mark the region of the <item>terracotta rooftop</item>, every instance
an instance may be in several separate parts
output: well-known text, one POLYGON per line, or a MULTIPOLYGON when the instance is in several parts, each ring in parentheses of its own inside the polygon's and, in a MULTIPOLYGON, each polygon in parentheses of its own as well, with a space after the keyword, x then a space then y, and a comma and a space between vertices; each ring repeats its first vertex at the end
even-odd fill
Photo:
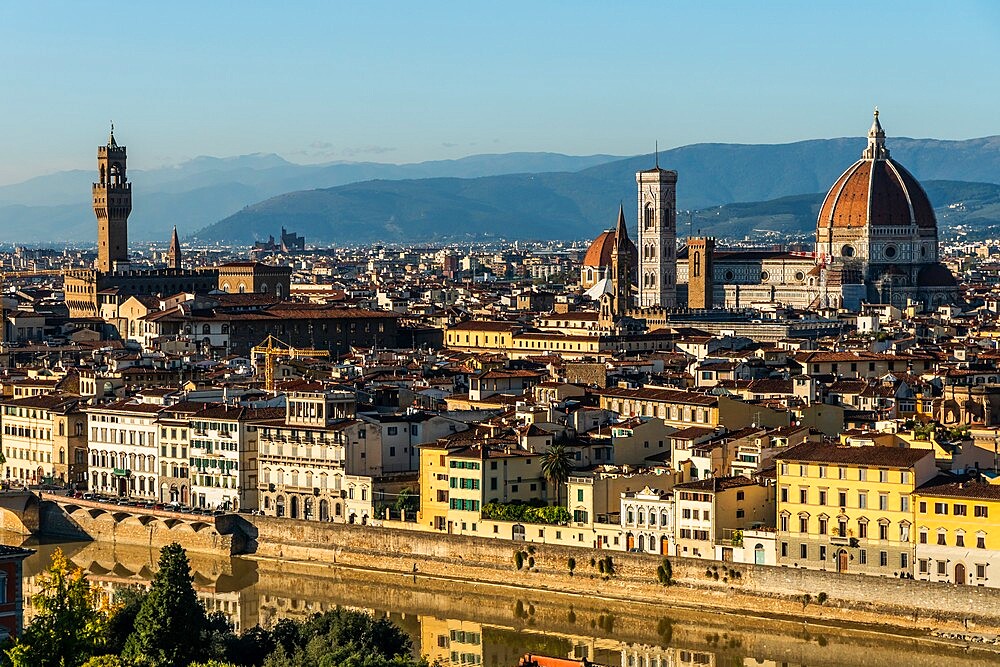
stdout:
POLYGON ((715 406, 718 402, 718 396, 673 389, 659 388, 643 388, 639 389, 612 388, 594 392, 599 395, 618 398, 692 404, 707 406, 715 406))
POLYGON ((911 467, 927 456, 934 457, 931 449, 907 449, 879 446, 867 446, 855 447, 818 443, 806 442, 788 449, 778 455, 776 459, 785 462, 815 462, 853 465, 895 467, 911 467))

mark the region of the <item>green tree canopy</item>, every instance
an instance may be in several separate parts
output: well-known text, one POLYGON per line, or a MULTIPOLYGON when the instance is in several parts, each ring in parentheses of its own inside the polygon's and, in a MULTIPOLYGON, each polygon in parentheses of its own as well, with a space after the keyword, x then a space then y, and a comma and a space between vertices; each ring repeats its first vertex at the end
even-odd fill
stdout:
POLYGON ((548 448, 541 458, 541 471, 546 481, 555 487, 556 493, 556 504, 560 504, 561 489, 568 479, 573 467, 570 453, 562 443, 555 443, 548 448))
POLYGON ((120 655, 124 649, 128 638, 135 631, 135 622, 142 605, 148 594, 147 588, 139 585, 130 585, 115 591, 113 600, 115 608, 105 631, 106 643, 105 649, 109 655, 120 655))
POLYGON ((119 657, 115 655, 108 654, 94 657, 83 663, 82 667, 126 667, 119 657))
POLYGON ((374 617, 366 613, 338 608, 327 613, 315 615, 303 623, 278 627, 277 649, 265 661, 266 667, 409 667, 420 664, 410 656, 411 640, 400 628, 387 619, 374 617))
POLYGON ((129 637, 122 656, 125 660, 140 665, 147 664, 156 667, 186 667, 192 662, 207 658, 207 641, 210 628, 205 610, 195 594, 188 558, 180 544, 174 543, 161 549, 158 567, 148 594, 142 604, 135 621, 135 630, 129 637))
POLYGON ((73 567, 60 549, 55 549, 49 569, 39 576, 39 591, 32 599, 36 612, 33 620, 6 654, 13 667, 77 667, 102 650, 110 609, 104 604, 99 590, 91 585, 81 568, 73 567))

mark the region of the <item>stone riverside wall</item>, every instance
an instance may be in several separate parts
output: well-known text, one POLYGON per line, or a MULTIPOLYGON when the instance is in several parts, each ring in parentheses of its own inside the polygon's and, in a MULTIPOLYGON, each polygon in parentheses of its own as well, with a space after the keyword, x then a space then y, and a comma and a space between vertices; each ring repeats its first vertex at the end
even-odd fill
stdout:
POLYGON ((244 554, 282 561, 304 561, 452 579, 621 600, 641 600, 672 605, 678 608, 710 608, 790 620, 819 619, 836 623, 952 629, 960 626, 1000 632, 1000 590, 787 568, 736 564, 674 557, 669 559, 676 586, 665 587, 658 582, 657 567, 664 561, 660 556, 526 543, 384 527, 326 523, 243 515, 201 517, 151 510, 115 508, 102 504, 46 497, 40 505, 41 532, 44 536, 91 539, 106 544, 138 545, 157 548, 176 541, 192 552, 223 555, 244 554), (615 574, 606 577, 590 564, 611 557, 615 574), (514 552, 526 551, 524 568, 516 569, 514 552), (814 602, 824 592, 829 600, 822 607, 814 602), (575 559, 575 573, 570 575, 568 559, 575 559), (812 602, 804 604, 803 595, 810 595, 812 602))
POLYGON ((229 516, 220 530, 245 532, 249 553, 281 560, 307 560, 402 572, 417 571, 427 575, 625 599, 666 601, 694 588, 698 594, 689 603, 737 609, 766 610, 770 615, 792 617, 826 617, 848 622, 866 618, 868 622, 937 627, 955 624, 1000 630, 1000 590, 788 568, 725 563, 673 557, 669 559, 674 581, 682 586, 664 587, 658 582, 657 568, 664 560, 658 556, 545 545, 532 545, 498 540, 352 525, 329 524, 262 517, 229 516), (514 551, 530 549, 535 568, 516 570, 514 551), (615 574, 605 578, 590 563, 611 556, 615 574), (821 607, 814 602, 824 592, 829 600, 821 607), (569 575, 568 559, 576 560, 575 575, 569 575), (812 602, 805 604, 802 596, 811 595, 812 602))
MULTIPOLYGON (((366 570, 354 572, 343 567, 315 562, 257 561, 256 597, 261 600, 260 622, 273 622, 279 618, 301 618, 339 605, 392 612, 395 619, 429 617, 460 620, 466 630, 469 622, 483 624, 484 637, 489 632, 500 641, 484 641, 483 665, 516 665, 526 646, 516 638, 522 632, 539 632, 569 641, 563 653, 567 654, 573 645, 595 643, 611 653, 620 649, 641 654, 649 648, 645 665, 657 654, 662 664, 681 664, 673 652, 683 650, 714 655, 715 665, 787 664, 874 667, 897 664, 909 667, 936 667, 956 661, 956 645, 919 639, 912 633, 897 635, 838 627, 819 627, 803 623, 801 618, 778 620, 753 615, 678 608, 657 599, 651 601, 598 598, 464 581, 448 581, 392 572, 366 570)), ((998 655, 984 647, 978 651, 961 648, 962 667, 996 665, 998 655)), ((423 635, 419 652, 433 656, 436 646, 433 635, 423 635)), ((701 664, 696 657, 682 664, 701 664)))

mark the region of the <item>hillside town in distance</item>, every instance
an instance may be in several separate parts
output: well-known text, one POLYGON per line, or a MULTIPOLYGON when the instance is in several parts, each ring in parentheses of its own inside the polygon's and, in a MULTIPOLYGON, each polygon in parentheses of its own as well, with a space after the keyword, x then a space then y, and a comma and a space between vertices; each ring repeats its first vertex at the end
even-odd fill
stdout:
POLYGON ((655 163, 636 174, 636 206, 628 202, 591 243, 515 242, 317 249, 288 228, 251 248, 186 245, 176 233, 157 248, 129 246, 128 225, 133 195, 125 149, 112 134, 99 149, 91 200, 97 221, 96 251, 17 247, 0 255, 3 276, 2 425, 3 484, 76 494, 83 500, 202 514, 253 513, 296 521, 340 522, 393 529, 1000 587, 1000 243, 948 244, 939 238, 934 210, 919 182, 895 159, 876 110, 862 155, 831 185, 817 216, 815 243, 786 245, 678 235, 676 197, 685 175, 655 163))

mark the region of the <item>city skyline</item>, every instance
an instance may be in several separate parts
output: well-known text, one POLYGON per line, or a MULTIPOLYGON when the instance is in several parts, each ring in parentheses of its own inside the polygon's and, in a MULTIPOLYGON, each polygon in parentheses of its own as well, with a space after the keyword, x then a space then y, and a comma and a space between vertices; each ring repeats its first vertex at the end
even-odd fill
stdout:
POLYGON ((182 2, 168 11, 139 6, 124 14, 64 3, 8 11, 0 31, 0 53, 10 65, 1 76, 8 90, 18 91, 0 111, 13 131, 8 150, 20 157, 0 165, 0 185, 56 171, 88 168, 94 140, 114 119, 122 142, 144 145, 133 166, 139 170, 174 164, 196 157, 275 153, 293 162, 368 161, 401 163, 518 151, 629 155, 694 143, 784 143, 813 138, 856 136, 876 103, 891 117, 894 136, 960 139, 999 133, 991 112, 1000 100, 989 65, 1000 57, 1000 8, 992 4, 876 6, 853 3, 841 11, 786 2, 753 7, 724 2, 711 7, 647 4, 625 12, 596 4, 505 6, 504 11, 439 4, 412 9, 403 5, 336 6, 302 3, 296 13, 223 4, 200 8, 182 2))

